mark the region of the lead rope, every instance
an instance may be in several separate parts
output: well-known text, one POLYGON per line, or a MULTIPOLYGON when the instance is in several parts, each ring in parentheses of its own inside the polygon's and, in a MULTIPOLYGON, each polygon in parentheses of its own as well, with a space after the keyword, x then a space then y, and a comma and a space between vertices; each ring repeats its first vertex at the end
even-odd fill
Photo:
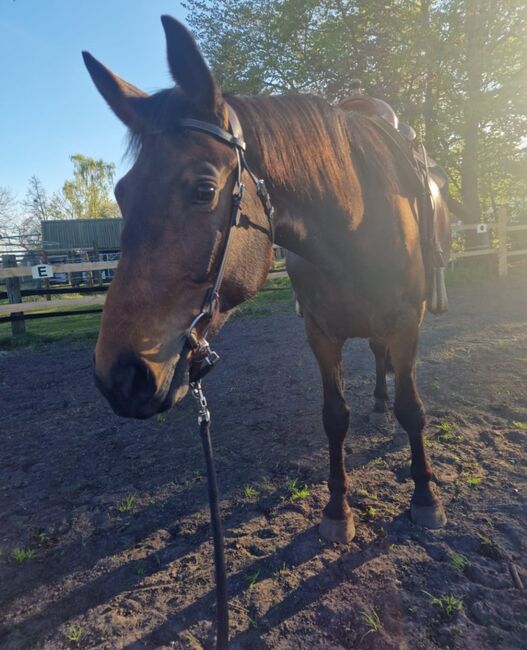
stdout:
POLYGON ((217 632, 216 649, 221 650, 227 650, 229 638, 228 603, 227 594, 227 580, 224 551, 224 538, 221 523, 218 499, 218 489, 217 478, 214 464, 210 430, 210 413, 208 409, 207 402, 201 386, 201 380, 190 383, 192 394, 198 404, 198 421, 207 470, 208 492, 212 532, 213 536, 216 590, 216 604, 217 632))

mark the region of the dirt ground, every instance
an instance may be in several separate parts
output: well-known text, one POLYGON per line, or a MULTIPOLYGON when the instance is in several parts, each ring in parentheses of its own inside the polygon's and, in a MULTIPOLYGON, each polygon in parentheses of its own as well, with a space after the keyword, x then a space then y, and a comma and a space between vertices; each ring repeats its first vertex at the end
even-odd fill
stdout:
MULTIPOLYGON (((232 648, 281 649, 404 648, 527 648, 527 596, 510 572, 511 562, 527 588, 527 395, 527 276, 476 288, 450 290, 451 311, 442 318, 427 316, 421 340, 417 379, 429 414, 428 445, 450 522, 440 531, 423 530, 410 522, 407 511, 412 490, 407 439, 400 431, 380 430, 369 420, 373 387, 373 358, 365 341, 350 341, 345 351, 348 400, 353 414, 347 445, 357 536, 349 546, 330 545, 319 538, 317 524, 326 499, 327 447, 321 424, 321 392, 316 364, 305 342, 302 321, 289 312, 229 322, 216 346, 224 361, 205 382, 213 417, 228 564, 232 648)), ((0 511, 0 647, 4 649, 119 648, 213 648, 214 587, 204 468, 193 403, 188 398, 179 410, 146 423, 116 418, 92 384, 91 347, 63 344, 40 350, 3 353, 0 357, 1 404, 0 511)))

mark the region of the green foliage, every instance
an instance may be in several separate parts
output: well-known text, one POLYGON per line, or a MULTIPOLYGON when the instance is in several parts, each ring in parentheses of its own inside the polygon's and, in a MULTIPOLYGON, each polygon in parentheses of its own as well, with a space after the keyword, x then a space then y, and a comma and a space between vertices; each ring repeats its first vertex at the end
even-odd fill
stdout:
POLYGON ((310 494, 309 487, 305 484, 301 485, 298 483, 298 479, 293 479, 288 482, 288 488, 291 501, 300 500, 307 498, 310 494))
POLYGON ((444 595, 437 597, 427 592, 423 592, 430 598, 430 603, 434 606, 439 608, 444 615, 450 617, 454 614, 462 609, 463 605, 462 599, 458 599, 452 594, 448 595, 444 595))
POLYGON ((252 500, 258 497, 258 492, 254 487, 250 485, 246 485, 243 489, 243 493, 245 498, 252 500))
POLYGON ((414 127, 433 155, 446 167, 453 181, 452 189, 474 213, 501 203, 515 203, 521 211, 526 209, 527 155, 525 143, 527 78, 524 62, 527 56, 527 6, 523 0, 455 0, 387 3, 383 0, 272 0, 256 3, 251 0, 193 0, 185 3, 189 21, 222 89, 245 94, 307 92, 323 95, 331 101, 341 100, 350 94, 350 81, 358 76, 370 94, 386 99, 407 123, 414 127))
POLYGON ((254 573, 245 575, 245 578, 247 582, 249 591, 253 589, 255 586, 257 582, 260 575, 260 570, 256 570, 254 573))
POLYGON ((61 191, 54 194, 47 207, 48 218, 61 219, 119 217, 121 212, 112 196, 115 172, 115 164, 87 157, 80 154, 76 154, 70 157, 74 167, 72 179, 65 181, 61 191))
POLYGON ((455 553, 451 553, 449 560, 451 565, 460 571, 464 571, 470 564, 469 560, 461 554, 455 553))
POLYGON ((77 644, 81 641, 85 634, 84 630, 81 626, 77 625, 71 625, 66 632, 66 639, 71 642, 77 644))
POLYGON ((512 423, 515 428, 522 430, 527 431, 527 424, 526 422, 514 420, 512 423))
POLYGON ((36 552, 32 549, 17 548, 12 554, 13 558, 17 563, 21 564, 26 562, 33 558, 36 552))
POLYGON ((117 507, 118 511, 122 514, 128 513, 132 511, 134 507, 135 501, 135 496, 129 494, 124 499, 117 503, 117 507))
POLYGON ((378 632, 382 630, 383 626, 382 622, 376 610, 373 608, 370 610, 365 610, 361 613, 361 617, 366 624, 368 629, 366 633, 362 636, 362 640, 369 634, 378 632))

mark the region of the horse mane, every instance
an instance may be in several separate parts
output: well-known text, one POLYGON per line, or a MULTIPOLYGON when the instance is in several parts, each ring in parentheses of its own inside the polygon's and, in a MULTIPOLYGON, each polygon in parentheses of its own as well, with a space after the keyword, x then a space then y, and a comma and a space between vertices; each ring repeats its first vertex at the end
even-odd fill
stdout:
MULTIPOLYGON (((256 143, 261 159, 251 161, 262 173, 270 187, 290 193, 306 203, 328 199, 337 204, 349 215, 355 213, 367 186, 373 185, 376 191, 386 195, 403 193, 402 189, 406 183, 399 172, 393 155, 380 133, 367 116, 357 112, 346 112, 329 104, 325 99, 310 95, 258 96, 238 96, 226 94, 224 98, 235 110, 245 131, 256 143)), ((145 132, 130 133, 128 152, 137 155, 146 132, 157 131, 169 134, 178 132, 178 121, 186 116, 210 121, 210 117, 199 115, 194 107, 178 89, 161 91, 142 100, 142 113, 148 128, 145 132)), ((249 146, 248 159, 253 154, 249 146)))
POLYGON ((278 96, 225 97, 238 114, 243 124, 249 125, 262 157, 262 166, 275 186, 286 191, 294 192, 298 198, 305 197, 306 201, 329 198, 338 203, 348 214, 353 213, 353 208, 364 192, 365 183, 373 183, 378 191, 387 195, 400 193, 404 182, 400 176, 393 156, 378 130, 367 117, 359 113, 348 113, 331 105, 324 99, 310 95, 286 95, 278 96))

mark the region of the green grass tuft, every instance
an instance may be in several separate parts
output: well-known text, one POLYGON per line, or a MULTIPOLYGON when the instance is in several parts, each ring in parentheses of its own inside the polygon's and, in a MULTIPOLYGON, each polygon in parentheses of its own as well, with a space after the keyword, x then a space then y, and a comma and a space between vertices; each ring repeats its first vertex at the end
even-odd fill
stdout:
POLYGON ((258 497, 259 495, 258 491, 252 486, 250 485, 246 485, 243 489, 243 493, 245 498, 250 499, 254 499, 258 497))
POLYGON ((453 594, 447 595, 435 596, 425 591, 424 593, 428 596, 432 605, 439 608, 443 614, 449 617, 462 609, 463 605, 462 599, 457 599, 453 594))
POLYGON ((365 622, 368 629, 366 633, 362 636, 361 641, 368 635, 372 633, 376 633, 382 630, 383 626, 382 622, 377 612, 373 607, 369 610, 364 610, 361 614, 361 619, 365 622))
POLYGON ((309 497, 310 493, 309 489, 306 484, 301 485, 298 483, 298 479, 294 479, 288 482, 288 488, 291 501, 306 499, 305 498, 309 497))
POLYGON ((464 556, 460 554, 456 553, 452 553, 449 558, 449 561, 452 566, 461 571, 464 571, 470 564, 469 560, 464 556))
POLYGON ((24 563, 32 559, 36 552, 32 549, 17 548, 13 553, 12 556, 15 561, 20 564, 24 563))
POLYGON ((123 514, 131 512, 133 510, 135 502, 135 496, 130 494, 125 497, 126 498, 117 503, 117 508, 119 512, 123 514))
POLYGON ((72 625, 74 626, 69 627, 65 635, 67 640, 73 643, 79 644, 85 634, 84 630, 81 626, 77 625, 72 625))

